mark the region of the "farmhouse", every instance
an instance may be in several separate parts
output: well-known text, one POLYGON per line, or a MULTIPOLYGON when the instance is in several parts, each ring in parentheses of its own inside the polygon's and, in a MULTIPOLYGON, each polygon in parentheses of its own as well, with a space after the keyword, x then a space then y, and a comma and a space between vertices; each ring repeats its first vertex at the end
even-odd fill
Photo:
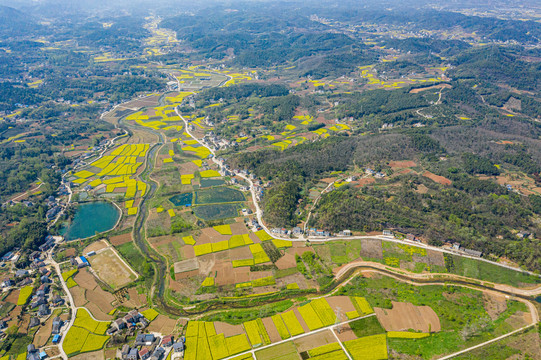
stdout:
POLYGON ((53 335, 58 334, 60 333, 60 329, 62 326, 63 322, 58 316, 53 319, 52 333, 53 335))
POLYGON ((138 334, 135 341, 135 346, 140 346, 145 345, 149 346, 150 345, 154 342, 155 338, 153 334, 138 334))
POLYGON ((144 349, 140 350, 138 354, 139 354, 140 359, 145 360, 150 357, 150 351, 146 348, 142 348, 144 349))
POLYGON ((464 248, 463 250, 466 254, 477 257, 481 257, 482 256, 482 252, 480 251, 464 248))
POLYGON ((173 335, 169 335, 162 338, 162 340, 161 345, 167 347, 172 346, 173 342, 173 335))
POLYGON ((173 352, 178 353, 183 353, 184 351, 184 343, 182 340, 177 342, 173 345, 173 352))
POLYGON ((129 352, 126 357, 127 360, 137 360, 138 356, 138 353, 136 348, 132 348, 129 352))

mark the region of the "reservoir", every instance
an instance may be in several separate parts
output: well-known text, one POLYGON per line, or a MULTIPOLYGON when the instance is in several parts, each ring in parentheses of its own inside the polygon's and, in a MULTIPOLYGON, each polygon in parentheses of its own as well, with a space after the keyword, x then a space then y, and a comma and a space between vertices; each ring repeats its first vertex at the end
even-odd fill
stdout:
POLYGON ((108 202, 92 202, 80 204, 71 223, 66 227, 62 229, 61 233, 67 241, 89 237, 102 232, 110 230, 114 227, 121 215, 118 209, 112 204, 108 202))

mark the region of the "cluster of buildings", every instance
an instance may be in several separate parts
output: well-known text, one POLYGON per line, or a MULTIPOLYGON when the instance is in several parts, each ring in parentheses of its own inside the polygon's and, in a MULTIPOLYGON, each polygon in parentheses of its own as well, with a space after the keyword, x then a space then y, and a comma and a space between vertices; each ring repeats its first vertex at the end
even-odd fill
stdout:
POLYGON ((369 175, 374 176, 376 178, 384 178, 385 176, 386 175, 380 172, 377 172, 370 168, 366 168, 365 171, 366 174, 369 175))
POLYGON ((223 138, 217 135, 212 131, 206 133, 203 138, 202 141, 205 145, 211 148, 215 151, 228 149, 229 148, 233 146, 237 146, 237 142, 233 142, 223 138))
POLYGON ((124 317, 117 319, 111 323, 111 325, 107 332, 110 335, 119 332, 123 331, 125 329, 132 331, 139 327, 139 328, 143 329, 148 326, 149 322, 141 313, 136 310, 132 310, 127 313, 124 317))
POLYGON ((255 232, 263 229, 255 217, 251 220, 251 227, 253 232, 255 232))
POLYGON ((456 242, 455 242, 451 244, 450 250, 452 250, 461 253, 471 256, 477 257, 481 257, 484 253, 481 251, 474 250, 463 247, 460 243, 456 242))
POLYGON ((90 266, 90 264, 88 260, 87 260, 85 256, 80 256, 78 257, 73 257, 70 259, 71 265, 76 266, 80 269, 81 268, 85 267, 90 266))
POLYGON ((26 359, 29 360, 42 360, 46 358, 47 356, 47 354, 43 351, 40 352, 33 344, 29 344, 27 347, 27 352, 26 359))
POLYGON ((63 206, 61 202, 57 199, 52 196, 50 196, 47 200, 47 205, 48 209, 46 213, 46 217, 47 221, 51 221, 55 219, 59 213, 63 210, 63 206))
POLYGON ((172 335, 165 336, 161 338, 152 334, 138 334, 134 342, 133 346, 126 344, 121 349, 117 351, 117 357, 123 360, 163 360, 169 352, 175 353, 182 357, 184 353, 185 338, 181 337, 176 343, 172 335))

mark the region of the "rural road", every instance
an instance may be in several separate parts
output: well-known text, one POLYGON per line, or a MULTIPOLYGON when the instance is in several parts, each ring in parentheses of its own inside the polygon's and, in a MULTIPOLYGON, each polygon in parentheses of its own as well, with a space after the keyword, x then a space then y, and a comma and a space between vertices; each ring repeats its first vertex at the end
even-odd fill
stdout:
POLYGON ((67 354, 63 351, 63 344, 67 333, 75 321, 77 308, 75 306, 74 300, 72 295, 67 286, 67 285, 62 276, 62 273, 59 264, 52 258, 52 254, 55 246, 48 252, 47 258, 47 262, 54 267, 62 287, 68 298, 71 314, 70 319, 67 326, 64 326, 61 332, 61 337, 60 342, 58 345, 58 349, 63 360, 67 360, 68 358, 67 354))

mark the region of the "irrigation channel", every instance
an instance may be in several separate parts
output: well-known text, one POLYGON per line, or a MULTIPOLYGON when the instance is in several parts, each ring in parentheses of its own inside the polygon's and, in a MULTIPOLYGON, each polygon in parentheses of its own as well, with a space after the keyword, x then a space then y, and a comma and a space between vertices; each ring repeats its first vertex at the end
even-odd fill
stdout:
MULTIPOLYGON (((156 135, 160 140, 160 142, 153 144, 147 155, 145 168, 140 176, 149 186, 147 193, 143 197, 140 206, 140 210, 134 224, 132 236, 137 246, 146 258, 150 259, 153 262, 155 271, 153 283, 157 288, 157 293, 154 300, 158 302, 159 308, 168 313, 175 316, 183 315, 181 311, 178 307, 170 306, 164 298, 166 282, 166 277, 167 265, 161 256, 152 251, 147 244, 144 234, 144 228, 148 215, 147 203, 154 195, 157 189, 157 183, 149 177, 154 168, 156 155, 157 152, 165 142, 163 134, 146 128, 144 130, 156 135)), ((122 126, 130 128, 133 127, 122 122, 122 126)), ((158 100, 162 103, 164 95, 158 100)))

